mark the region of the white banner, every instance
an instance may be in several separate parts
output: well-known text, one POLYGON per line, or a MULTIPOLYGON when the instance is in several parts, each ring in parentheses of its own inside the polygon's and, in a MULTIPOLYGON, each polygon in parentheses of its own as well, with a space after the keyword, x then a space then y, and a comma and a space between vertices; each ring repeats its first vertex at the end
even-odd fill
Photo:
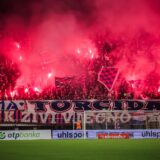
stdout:
POLYGON ((51 139, 51 130, 22 130, 24 131, 20 130, 11 130, 7 131, 0 131, 0 140, 33 140, 38 139, 36 140, 41 139, 51 139))

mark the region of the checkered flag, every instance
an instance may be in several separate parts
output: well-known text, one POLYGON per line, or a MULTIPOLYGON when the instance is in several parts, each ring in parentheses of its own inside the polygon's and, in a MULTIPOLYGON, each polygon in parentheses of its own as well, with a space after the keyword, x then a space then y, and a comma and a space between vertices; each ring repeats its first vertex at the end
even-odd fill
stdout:
POLYGON ((98 81, 104 85, 107 89, 109 91, 111 91, 118 77, 119 73, 119 69, 115 67, 102 67, 98 75, 98 81))

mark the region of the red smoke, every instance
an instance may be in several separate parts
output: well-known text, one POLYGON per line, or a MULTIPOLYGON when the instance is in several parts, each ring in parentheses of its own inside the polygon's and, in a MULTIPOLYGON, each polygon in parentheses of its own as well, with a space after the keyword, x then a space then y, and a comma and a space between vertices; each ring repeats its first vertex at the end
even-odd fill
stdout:
MULTIPOLYGON (((28 5, 31 14, 29 19, 26 15, 22 16, 16 13, 9 15, 4 15, 4 20, 2 37, 0 41, 1 45, 0 49, 3 54, 17 63, 21 72, 21 75, 17 81, 17 86, 26 86, 30 85, 36 88, 42 89, 47 86, 54 85, 54 76, 74 76, 83 74, 87 69, 85 65, 100 55, 96 46, 95 37, 99 35, 103 36, 103 40, 116 45, 116 48, 110 52, 110 56, 115 59, 114 65, 119 68, 122 76, 129 83, 132 81, 142 80, 141 87, 135 89, 142 91, 146 86, 150 86, 152 85, 157 87, 160 83, 160 75, 159 71, 160 63, 160 39, 159 37, 160 33, 159 29, 160 25, 159 20, 160 14, 157 10, 157 1, 141 0, 120 0, 85 0, 84 2, 78 1, 79 5, 73 0, 67 0, 62 3, 54 1, 43 1, 32 3, 31 1, 28 5), (148 80, 151 76, 154 77, 154 83, 149 83, 148 80), (57 8, 55 7, 57 3, 57 8)), ((20 14, 22 10, 20 9, 20 14)))

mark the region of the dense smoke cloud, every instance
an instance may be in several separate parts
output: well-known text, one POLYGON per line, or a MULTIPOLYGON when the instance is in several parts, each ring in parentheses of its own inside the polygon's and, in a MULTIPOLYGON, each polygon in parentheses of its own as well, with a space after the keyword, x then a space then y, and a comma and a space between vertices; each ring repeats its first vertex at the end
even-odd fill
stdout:
MULTIPOLYGON (((48 73, 52 73, 55 76, 72 76, 83 73, 86 69, 84 64, 89 62, 91 58, 101 54, 97 50, 95 41, 97 36, 104 37, 100 40, 110 43, 115 43, 116 49, 109 54, 116 59, 114 65, 120 68, 121 73, 127 81, 140 79, 145 80, 152 73, 154 73, 157 84, 160 76, 158 70, 160 66, 159 46, 160 42, 159 36, 160 32, 159 30, 160 24, 159 20, 160 14, 158 6, 160 6, 158 0, 91 0, 33 0, 28 0, 24 1, 18 0, 2 0, 0 5, 1 29, 1 49, 2 53, 11 58, 17 63, 18 63, 22 73, 20 78, 21 83, 36 83, 40 85, 40 81, 46 81, 46 77, 48 73), (16 48, 18 43, 20 47, 16 48), (19 57, 21 61, 19 63, 19 57)), ((52 83, 53 80, 45 83, 52 83)))
MULTIPOLYGON (((40 85, 46 81, 46 78, 49 73, 53 74, 53 76, 72 76, 78 73, 83 72, 84 68, 82 64, 78 64, 74 56, 79 48, 79 47, 83 46, 83 51, 88 53, 88 49, 91 48, 94 50, 94 46, 88 38, 87 31, 85 28, 85 24, 89 24, 90 22, 87 17, 92 17, 90 11, 91 4, 88 6, 86 2, 79 1, 78 3, 74 1, 67 1, 61 2, 63 1, 26 1, 24 4, 20 1, 15 2, 11 1, 9 2, 11 3, 3 2, 3 7, 5 7, 7 11, 2 11, 1 15, 3 16, 4 24, 2 24, 3 28, 4 28, 3 32, 4 36, 1 51, 8 57, 12 59, 17 62, 21 56, 21 61, 19 65, 21 69, 22 75, 19 83, 33 83, 33 79, 35 84, 40 85), (84 18, 84 13, 86 18, 86 23, 84 23, 85 19, 84 18), (16 43, 20 45, 18 49, 16 43), (24 82, 21 80, 24 79, 24 82)), ((82 59, 86 57, 83 55, 82 59)))

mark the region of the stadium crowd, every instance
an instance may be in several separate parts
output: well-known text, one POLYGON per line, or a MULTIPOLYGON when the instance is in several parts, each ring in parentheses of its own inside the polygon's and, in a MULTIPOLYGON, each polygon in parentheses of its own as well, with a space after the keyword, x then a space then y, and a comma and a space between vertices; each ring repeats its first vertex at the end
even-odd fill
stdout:
MULTIPOLYGON (((119 39, 118 42, 109 42, 103 41, 101 37, 96 39, 96 45, 97 51, 99 55, 97 58, 94 58, 86 63, 82 62, 86 71, 81 75, 74 77, 69 78, 65 77, 58 82, 55 76, 55 85, 50 85, 42 89, 37 88, 29 83, 27 86, 16 86, 17 79, 20 77, 21 73, 16 63, 12 62, 13 61, 0 52, 0 99, 11 100, 17 100, 24 99, 28 100, 41 99, 72 99, 76 100, 83 99, 160 99, 160 85, 159 78, 156 78, 156 73, 150 73, 145 80, 134 80, 128 81, 124 78, 122 74, 120 73, 112 91, 108 91, 105 86, 98 81, 98 74, 102 66, 110 67, 114 66, 124 53, 130 53, 125 55, 129 62, 133 61, 131 56, 132 52, 138 56, 142 51, 146 53, 151 54, 149 50, 153 50, 155 42, 151 42, 153 36, 149 36, 144 39, 149 39, 145 41, 150 43, 143 43, 144 37, 143 33, 139 35, 141 36, 135 37, 136 41, 134 39, 128 44, 122 42, 119 39)), ((80 63, 78 59, 77 58, 77 63, 80 63)))
POLYGON ((71 99, 77 100, 84 99, 126 99, 156 99, 160 98, 160 91, 157 85, 156 87, 149 84, 146 88, 142 89, 141 83, 144 83, 140 81, 132 81, 128 82, 119 75, 119 78, 116 83, 112 91, 109 92, 101 83, 97 81, 98 75, 98 71, 103 64, 103 59, 97 59, 86 67, 88 69, 85 75, 78 77, 71 78, 71 79, 60 82, 54 86, 49 86, 45 88, 41 91, 31 86, 25 87, 19 87, 15 88, 16 83, 16 79, 20 76, 20 72, 15 64, 10 62, 1 55, 0 68, 0 99, 9 100, 18 100, 23 99, 28 100, 32 100, 39 99, 37 100, 45 99, 43 100, 56 99, 64 99, 62 100, 71 99))

